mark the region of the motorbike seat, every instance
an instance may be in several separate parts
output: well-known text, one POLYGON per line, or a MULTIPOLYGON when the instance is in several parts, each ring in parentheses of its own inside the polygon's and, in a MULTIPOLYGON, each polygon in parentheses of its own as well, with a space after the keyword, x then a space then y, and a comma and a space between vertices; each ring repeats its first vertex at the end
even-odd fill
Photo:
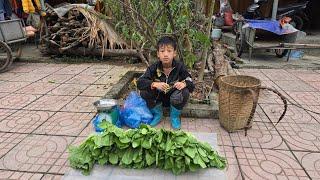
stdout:
POLYGON ((288 5, 284 7, 279 7, 277 12, 280 13, 289 12, 287 11, 298 9, 305 9, 307 4, 309 3, 307 2, 303 2, 299 3, 296 3, 288 5))

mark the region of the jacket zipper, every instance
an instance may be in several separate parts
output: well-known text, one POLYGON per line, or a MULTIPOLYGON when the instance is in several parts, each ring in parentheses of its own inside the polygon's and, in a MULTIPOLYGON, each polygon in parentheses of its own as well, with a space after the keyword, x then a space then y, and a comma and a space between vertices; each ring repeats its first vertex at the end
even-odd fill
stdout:
POLYGON ((166 82, 168 85, 168 79, 171 73, 175 68, 174 66, 170 72, 169 71, 168 77, 164 72, 163 70, 162 72, 166 77, 166 82))
MULTIPOLYGON (((170 72, 169 72, 168 76, 163 72, 165 71, 161 71, 166 77, 166 84, 168 81, 168 79, 171 73, 175 68, 174 66, 170 72)), ((158 92, 157 97, 155 101, 159 98, 160 92, 158 92)))

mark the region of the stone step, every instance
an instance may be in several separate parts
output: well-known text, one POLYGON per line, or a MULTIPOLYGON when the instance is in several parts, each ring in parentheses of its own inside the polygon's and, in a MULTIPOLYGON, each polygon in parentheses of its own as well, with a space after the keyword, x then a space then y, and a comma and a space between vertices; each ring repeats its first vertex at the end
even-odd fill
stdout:
MULTIPOLYGON (((185 107, 182 112, 182 117, 199 118, 212 118, 217 119, 218 117, 218 103, 213 99, 216 99, 217 94, 215 93, 216 94, 211 94, 210 99, 211 104, 210 105, 206 104, 198 104, 188 103, 185 107)), ((134 77, 138 77, 144 72, 130 71, 129 71, 121 78, 119 82, 112 87, 104 97, 104 98, 111 99, 119 99, 122 94, 126 93, 127 90, 128 92, 128 87, 130 83, 133 79, 134 77)), ((122 105, 124 102, 120 100, 119 104, 122 105)))

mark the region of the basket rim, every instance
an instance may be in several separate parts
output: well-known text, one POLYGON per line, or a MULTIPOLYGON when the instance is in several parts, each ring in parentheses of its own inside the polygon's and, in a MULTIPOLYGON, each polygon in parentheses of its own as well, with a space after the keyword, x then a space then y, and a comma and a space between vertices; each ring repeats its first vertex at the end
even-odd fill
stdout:
POLYGON ((221 77, 221 82, 222 82, 227 85, 229 86, 243 88, 256 88, 261 86, 261 80, 255 77, 246 75, 229 75, 221 77), (224 80, 225 78, 234 77, 241 77, 239 76, 244 77, 254 79, 258 81, 259 83, 260 84, 249 86, 242 86, 236 85, 229 83, 224 80))

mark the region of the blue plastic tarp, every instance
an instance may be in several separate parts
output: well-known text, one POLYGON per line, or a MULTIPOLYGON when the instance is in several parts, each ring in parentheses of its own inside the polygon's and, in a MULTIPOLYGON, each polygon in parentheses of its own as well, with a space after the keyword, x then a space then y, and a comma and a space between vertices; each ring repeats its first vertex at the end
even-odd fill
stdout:
POLYGON ((280 35, 289 34, 297 32, 298 30, 293 27, 292 25, 288 24, 286 24, 283 28, 278 21, 272 20, 256 20, 246 19, 247 24, 243 26, 246 27, 250 27, 256 29, 260 29, 264 30, 280 35))

